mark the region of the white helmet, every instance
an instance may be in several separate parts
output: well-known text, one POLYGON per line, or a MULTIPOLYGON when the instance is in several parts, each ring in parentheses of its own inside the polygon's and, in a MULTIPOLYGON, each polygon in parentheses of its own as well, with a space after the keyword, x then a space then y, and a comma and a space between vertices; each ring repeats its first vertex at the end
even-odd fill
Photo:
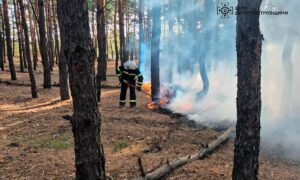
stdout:
POLYGON ((124 65, 125 69, 128 70, 133 70, 137 69, 137 66, 134 61, 129 60, 125 62, 124 65))

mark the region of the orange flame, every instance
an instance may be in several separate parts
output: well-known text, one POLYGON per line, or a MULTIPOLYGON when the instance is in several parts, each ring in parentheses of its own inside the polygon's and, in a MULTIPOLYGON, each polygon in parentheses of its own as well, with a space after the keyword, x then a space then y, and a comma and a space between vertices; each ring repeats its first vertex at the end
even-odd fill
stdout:
MULTIPOLYGON (((169 97, 165 96, 166 97, 160 97, 160 99, 159 100, 154 102, 152 101, 151 100, 151 96, 148 96, 149 102, 147 104, 147 108, 152 109, 150 110, 155 110, 165 106, 169 103, 169 97)), ((142 87, 142 91, 149 93, 147 94, 152 94, 151 89, 151 84, 149 81, 148 83, 144 83, 142 87)))

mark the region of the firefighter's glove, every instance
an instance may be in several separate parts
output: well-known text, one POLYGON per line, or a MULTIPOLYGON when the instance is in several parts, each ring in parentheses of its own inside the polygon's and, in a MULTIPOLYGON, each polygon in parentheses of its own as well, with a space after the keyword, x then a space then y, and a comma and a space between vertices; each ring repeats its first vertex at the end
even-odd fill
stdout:
POLYGON ((137 90, 140 91, 141 91, 141 87, 137 87, 137 90))

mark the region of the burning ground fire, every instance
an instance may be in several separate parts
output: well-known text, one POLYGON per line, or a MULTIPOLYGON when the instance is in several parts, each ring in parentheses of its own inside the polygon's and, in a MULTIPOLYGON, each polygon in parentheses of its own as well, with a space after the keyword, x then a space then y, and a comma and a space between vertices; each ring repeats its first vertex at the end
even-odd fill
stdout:
POLYGON ((144 83, 142 87, 142 91, 148 94, 149 94, 148 96, 149 102, 147 103, 147 107, 152 110, 156 110, 162 107, 163 107, 167 106, 170 102, 172 98, 175 94, 173 90, 172 92, 172 88, 164 86, 162 88, 161 86, 160 95, 161 93, 160 98, 158 101, 152 101, 151 96, 149 96, 152 94, 151 89, 151 83, 150 82, 144 83))

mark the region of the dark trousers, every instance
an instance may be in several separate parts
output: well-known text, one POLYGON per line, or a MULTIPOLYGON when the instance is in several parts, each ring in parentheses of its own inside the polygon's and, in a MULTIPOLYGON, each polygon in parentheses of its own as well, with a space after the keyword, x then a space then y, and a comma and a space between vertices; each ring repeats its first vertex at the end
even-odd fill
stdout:
MULTIPOLYGON (((136 106, 136 97, 135 88, 125 83, 122 83, 121 86, 120 101, 120 105, 122 106, 126 104, 126 97, 128 86, 130 90, 130 106, 136 106)), ((130 82, 131 85, 135 86, 135 82, 130 82)))

